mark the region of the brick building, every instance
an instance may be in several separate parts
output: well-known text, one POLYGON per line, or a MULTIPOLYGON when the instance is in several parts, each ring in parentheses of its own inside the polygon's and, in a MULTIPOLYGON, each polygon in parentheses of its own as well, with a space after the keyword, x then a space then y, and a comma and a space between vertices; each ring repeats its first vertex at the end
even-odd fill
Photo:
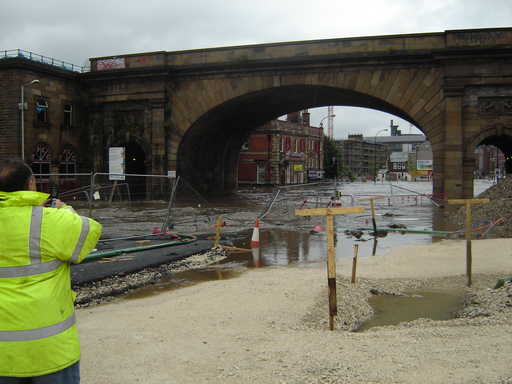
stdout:
POLYGON ((505 156, 502 151, 494 146, 486 145, 481 145, 475 149, 475 164, 476 162, 475 176, 479 178, 491 178, 493 179, 502 177, 506 172, 505 166, 506 160, 505 156))
POLYGON ((238 177, 239 184, 269 184, 276 185, 301 184, 322 177, 323 171, 323 132, 321 128, 310 126, 309 112, 295 112, 287 115, 287 121, 273 120, 260 127, 253 133, 242 147, 239 158, 238 177))

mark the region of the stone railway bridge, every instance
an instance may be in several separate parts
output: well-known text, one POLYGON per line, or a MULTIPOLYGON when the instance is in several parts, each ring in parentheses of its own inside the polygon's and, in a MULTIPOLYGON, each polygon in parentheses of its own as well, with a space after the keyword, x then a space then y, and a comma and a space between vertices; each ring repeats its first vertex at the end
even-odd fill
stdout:
MULTIPOLYGON (((366 107, 394 114, 414 124, 428 137, 433 149, 434 194, 451 198, 473 197, 474 149, 482 143, 500 147, 507 158, 512 158, 512 28, 448 31, 437 33, 317 40, 172 52, 156 52, 96 58, 91 59, 91 72, 78 75, 88 97, 88 129, 94 133, 93 149, 97 169, 101 169, 105 158, 104 148, 131 143, 141 150, 146 172, 159 173, 174 169, 203 191, 214 192, 228 191, 236 187, 238 155, 242 144, 255 127, 287 113, 304 109, 332 105, 366 107)), ((507 160, 508 173, 512 170, 507 160)))

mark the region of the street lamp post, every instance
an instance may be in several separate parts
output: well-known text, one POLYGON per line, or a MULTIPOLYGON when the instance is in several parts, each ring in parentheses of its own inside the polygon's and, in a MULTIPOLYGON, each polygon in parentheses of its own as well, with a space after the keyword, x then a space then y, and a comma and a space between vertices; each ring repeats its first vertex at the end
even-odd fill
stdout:
POLYGON ((382 129, 377 132, 374 138, 374 184, 376 183, 376 179, 377 173, 376 169, 377 155, 376 157, 377 150, 376 143, 377 137, 381 132, 385 132, 389 130, 385 128, 386 129, 382 129))
POLYGON ((29 86, 35 84, 39 84, 40 81, 38 79, 34 79, 28 83, 24 84, 21 85, 21 102, 19 108, 20 106, 21 112, 21 156, 22 160, 25 160, 24 129, 24 112, 25 108, 24 93, 24 88, 25 86, 29 86))
POLYGON ((328 118, 331 117, 333 117, 334 119, 335 115, 336 114, 330 114, 332 115, 328 115, 326 116, 321 119, 319 124, 320 128, 323 128, 323 121, 328 118))

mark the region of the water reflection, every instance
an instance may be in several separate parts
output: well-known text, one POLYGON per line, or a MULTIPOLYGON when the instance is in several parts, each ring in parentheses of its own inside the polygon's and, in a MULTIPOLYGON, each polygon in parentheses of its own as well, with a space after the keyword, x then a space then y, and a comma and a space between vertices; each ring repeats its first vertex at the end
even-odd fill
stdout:
POLYGON ((252 266, 256 268, 262 267, 263 265, 261 261, 261 249, 258 247, 251 249, 252 259, 252 266))
MULTIPOLYGON (((450 206, 439 208, 432 204, 424 197, 419 199, 410 195, 399 195, 393 185, 385 184, 359 183, 339 184, 337 188, 352 199, 348 202, 368 208, 364 214, 335 216, 336 236, 335 248, 337 260, 352 257, 353 244, 359 244, 359 257, 371 257, 375 246, 376 257, 386 253, 393 248, 410 245, 421 244, 427 244, 437 241, 445 237, 431 235, 427 233, 420 234, 391 232, 375 241, 370 234, 372 230, 369 202, 359 202, 359 197, 381 194, 386 195, 386 199, 376 201, 376 220, 378 229, 385 229, 391 226, 403 226, 410 230, 429 231, 454 231, 460 228, 448 222, 447 218, 455 213, 455 209, 450 206), (345 234, 346 229, 365 228, 360 239, 345 234)), ((285 265, 325 261, 327 252, 325 232, 288 230, 284 229, 269 229, 261 228, 260 233, 260 239, 261 245, 259 263, 263 265, 285 265)), ((425 194, 432 193, 432 183, 414 183, 400 182, 400 186, 425 194)), ((488 182, 476 180, 474 190, 477 195, 493 185, 488 182)), ((302 230, 313 229, 317 227, 310 223, 307 217, 298 225, 302 230)))
MULTIPOLYGON (((257 265, 251 260, 251 266, 280 266, 326 261, 327 247, 326 233, 304 233, 283 229, 260 230, 260 238, 261 246, 258 252, 259 256, 257 265)), ((336 228, 336 235, 335 250, 337 259, 344 259, 353 257, 353 244, 359 244, 359 257, 371 257, 374 244, 373 237, 369 235, 369 231, 364 231, 364 235, 359 240, 345 234, 343 228, 336 228)), ((379 238, 377 245, 377 257, 395 247, 412 244, 430 243, 433 238, 429 235, 416 234, 404 235, 390 232, 385 238, 379 238)))

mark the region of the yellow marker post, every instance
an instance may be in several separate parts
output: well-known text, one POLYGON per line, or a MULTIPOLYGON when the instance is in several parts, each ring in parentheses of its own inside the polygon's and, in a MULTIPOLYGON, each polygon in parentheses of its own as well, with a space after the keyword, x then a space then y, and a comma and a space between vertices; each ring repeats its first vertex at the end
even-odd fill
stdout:
MULTIPOLYGON (((386 197, 384 196, 372 196, 374 197, 370 197, 359 199, 359 201, 370 201, 372 219, 372 223, 374 232, 374 238, 376 242, 377 236, 376 215, 375 212, 375 205, 374 201, 377 200, 383 199, 386 197)), ((376 250, 376 243, 375 241, 373 249, 372 254, 374 257, 376 250)))
POLYGON ((348 207, 346 208, 321 208, 296 210, 294 215, 301 216, 326 216, 327 240, 327 272, 329 292, 329 324, 330 330, 334 330, 334 318, 337 314, 336 280, 335 248, 334 247, 334 216, 336 215, 356 213, 364 213, 364 207, 348 207))
POLYGON ((472 214, 471 207, 472 205, 489 203, 490 199, 450 199, 447 204, 456 205, 465 205, 466 209, 465 218, 465 227, 466 249, 466 265, 467 285, 468 287, 472 285, 472 248, 471 244, 472 232, 472 214))

